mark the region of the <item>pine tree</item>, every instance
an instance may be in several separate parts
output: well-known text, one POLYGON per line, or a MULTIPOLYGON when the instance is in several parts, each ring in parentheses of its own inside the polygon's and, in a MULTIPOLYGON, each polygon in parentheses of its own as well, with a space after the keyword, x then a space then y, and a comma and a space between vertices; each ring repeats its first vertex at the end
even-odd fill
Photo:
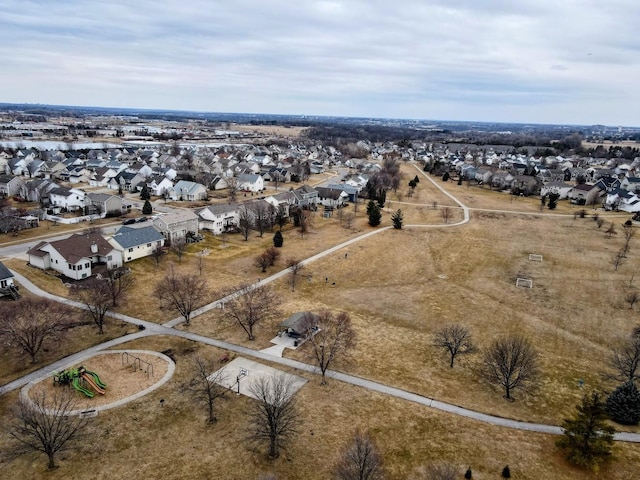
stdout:
POLYGON ((380 208, 376 201, 370 200, 367 206, 368 222, 370 226, 374 227, 378 226, 381 222, 381 213, 380 208))
POLYGON ((274 247, 279 248, 283 246, 283 236, 280 230, 278 230, 275 234, 273 239, 274 247))
POLYGON ((386 191, 384 188, 380 188, 378 194, 377 198, 378 204, 380 208, 383 208, 386 202, 386 191))
POLYGON ((637 425, 640 420, 640 393, 633 382, 629 381, 619 386, 606 400, 606 410, 613 421, 624 425, 637 425))
POLYGON ((417 185, 420 181, 419 177, 417 176, 419 175, 416 175, 413 180, 417 185))
POLYGON ((584 396, 581 402, 577 407, 577 413, 575 417, 565 420, 562 425, 564 431, 563 435, 555 444, 564 451, 568 460, 578 466, 598 470, 601 463, 611 455, 611 451, 615 429, 606 423, 607 416, 603 400, 598 392, 594 392, 584 396))
POLYGON ((470 467, 469 467, 465 473, 464 478, 467 480, 471 480, 473 478, 472 475, 472 471, 470 467))
POLYGON ((502 477, 505 478, 511 478, 510 470, 508 465, 507 465, 503 468, 502 473, 502 477))
POLYGON ((399 209, 392 215, 391 219, 393 224, 394 229, 402 229, 403 221, 403 217, 401 209, 399 209))
POLYGON ((144 207, 143 205, 142 212, 143 214, 148 215, 152 213, 153 209, 151 203, 148 201, 150 200, 145 200, 144 207))
POLYGON ((141 190, 140 197, 143 200, 149 200, 151 197, 147 186, 148 185, 144 184, 141 190))

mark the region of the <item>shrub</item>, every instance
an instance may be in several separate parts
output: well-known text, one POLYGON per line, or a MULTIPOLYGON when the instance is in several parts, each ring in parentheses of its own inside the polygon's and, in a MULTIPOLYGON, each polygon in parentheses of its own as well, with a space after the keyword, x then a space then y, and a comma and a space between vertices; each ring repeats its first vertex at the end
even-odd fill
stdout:
POLYGON ((510 470, 508 465, 507 465, 503 468, 502 473, 502 477, 505 478, 511 478, 510 470))
POLYGON ((609 396, 606 401, 606 410, 611 419, 620 424, 627 425, 637 425, 640 420, 640 394, 634 383, 630 381, 621 385, 613 392, 609 396))

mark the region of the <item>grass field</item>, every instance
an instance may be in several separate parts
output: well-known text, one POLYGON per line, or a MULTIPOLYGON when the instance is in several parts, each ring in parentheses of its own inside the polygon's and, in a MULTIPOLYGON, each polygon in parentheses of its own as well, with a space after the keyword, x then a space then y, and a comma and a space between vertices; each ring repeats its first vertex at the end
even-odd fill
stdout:
MULTIPOLYGON (((414 228, 388 230, 308 265, 294 293, 286 278, 273 284, 281 296, 282 314, 260 326, 252 343, 239 328, 226 324, 217 310, 193 319, 189 330, 258 349, 267 347, 281 319, 296 311, 327 309, 349 311, 359 338, 350 359, 334 364, 336 369, 483 412, 523 420, 560 424, 587 390, 614 388, 602 378, 613 342, 639 324, 638 312, 625 304, 624 293, 638 286, 634 277, 640 258, 640 244, 634 239, 626 262, 615 272, 612 258, 624 242, 620 235, 609 239, 591 218, 573 218, 573 208, 561 205, 557 211, 568 216, 538 216, 539 202, 474 188, 449 183, 445 187, 472 208, 511 210, 519 213, 472 211, 470 224, 451 228, 414 228), (463 358, 450 370, 443 354, 431 346, 432 334, 444 323, 459 322, 470 328, 481 350, 500 334, 521 333, 529 337, 540 353, 542 377, 536 390, 514 393, 516 402, 504 401, 501 391, 481 380, 477 374, 481 353, 463 358), (515 277, 532 278, 533 289, 516 288, 515 277), (530 253, 543 255, 542 263, 527 260, 530 253)), ((204 410, 195 409, 183 387, 190 374, 189 359, 194 350, 217 359, 224 352, 169 337, 155 337, 132 342, 129 348, 173 349, 177 360, 176 375, 165 387, 131 404, 100 415, 93 423, 92 441, 60 458, 61 468, 51 473, 44 472, 44 458, 26 457, 0 466, 0 470, 20 478, 137 478, 141 475, 168 478, 257 478, 260 473, 273 472, 281 479, 330 478, 330 467, 355 427, 368 428, 381 447, 390 479, 413 478, 421 465, 444 458, 459 466, 461 476, 469 465, 478 479, 497 478, 506 463, 515 478, 531 479, 550 478, 635 478, 640 452, 639 445, 616 444, 616 460, 597 476, 568 466, 556 452, 553 436, 500 429, 372 393, 334 381, 323 388, 316 376, 294 372, 311 380, 297 395, 302 415, 299 437, 278 461, 271 462, 245 440, 247 398, 228 395, 220 404, 218 425, 206 426, 204 410)), ((211 301, 222 287, 264 278, 251 259, 272 243, 271 232, 261 238, 253 234, 247 243, 236 235, 225 240, 207 235, 205 241, 191 246, 181 262, 169 253, 157 268, 151 258, 131 265, 138 285, 121 311, 153 321, 165 321, 177 314, 158 310, 152 292, 156 280, 172 264, 176 269, 198 273, 199 253, 205 250, 203 273, 211 290, 211 301)), ((315 218, 312 232, 303 238, 289 225, 284 232, 283 258, 305 258, 369 230, 362 204, 352 230, 341 228, 337 219, 315 218)), ((390 212, 402 207, 406 223, 441 224, 439 207, 448 200, 424 179, 412 198, 390 196, 391 205, 383 217, 383 226, 390 225, 390 212)), ((4 419, 15 395, 0 397, 0 411, 4 419)), ((306 361, 304 347, 285 356, 306 361)), ((283 268, 283 259, 269 273, 283 268)), ((619 225, 626 217, 611 217, 619 225)), ((0 447, 9 441, 2 435, 0 447)))

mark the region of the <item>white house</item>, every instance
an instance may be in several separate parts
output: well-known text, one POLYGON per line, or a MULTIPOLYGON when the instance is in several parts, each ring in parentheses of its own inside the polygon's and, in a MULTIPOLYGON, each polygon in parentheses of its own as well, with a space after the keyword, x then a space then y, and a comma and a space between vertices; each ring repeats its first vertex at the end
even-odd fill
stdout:
POLYGON ((562 182, 549 182, 541 187, 541 196, 543 197, 551 193, 558 194, 560 200, 568 198, 568 193, 572 190, 573 186, 562 182))
POLYGON ((197 212, 199 223, 198 221, 199 229, 208 230, 217 235, 229 230, 233 229, 238 226, 239 216, 239 204, 235 203, 221 204, 207 206, 197 212))
POLYGON ((111 245, 122 254, 122 260, 126 263, 141 258, 152 255, 156 249, 164 247, 165 237, 151 225, 145 227, 139 228, 123 226, 108 240, 111 245))
POLYGON ((172 190, 170 190, 170 197, 172 200, 189 201, 197 201, 206 200, 207 196, 207 191, 205 186, 199 183, 181 180, 174 185, 172 190))
POLYGON ((70 211, 74 211, 83 208, 85 205, 85 192, 79 189, 63 187, 59 187, 49 191, 49 197, 50 205, 57 207, 64 208, 70 211))
POLYGON ((106 240, 98 232, 89 234, 75 234, 66 239, 50 242, 42 241, 28 251, 30 265, 44 270, 52 269, 70 278, 78 280, 90 277, 92 273, 92 267, 96 264, 106 264, 107 268, 115 268, 122 265, 122 258, 120 253, 106 240))
POLYGON ((262 176, 258 174, 252 174, 246 173, 238 176, 238 186, 239 190, 243 191, 252 192, 261 192, 264 188, 264 180, 262 176))
POLYGON ((14 284, 14 276, 4 264, 0 261, 0 296, 12 296, 13 298, 17 298, 17 293, 16 288, 14 284))

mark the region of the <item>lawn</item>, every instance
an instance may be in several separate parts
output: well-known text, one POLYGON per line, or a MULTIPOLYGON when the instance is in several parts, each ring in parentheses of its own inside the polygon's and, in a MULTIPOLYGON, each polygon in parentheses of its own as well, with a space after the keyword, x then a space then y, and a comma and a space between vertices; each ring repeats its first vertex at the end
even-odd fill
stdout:
MULTIPOLYGON (((327 309, 349 311, 359 339, 349 361, 335 363, 336 369, 480 411, 523 420, 560 424, 586 391, 616 387, 602 378, 613 342, 638 325, 638 312, 624 302, 625 291, 638 287, 634 274, 640 261, 638 239, 632 240, 630 254, 616 272, 612 259, 623 243, 622 234, 609 239, 591 218, 575 218, 567 206, 567 216, 539 216, 539 204, 519 197, 512 202, 503 194, 449 183, 446 189, 462 189, 474 196, 464 202, 479 209, 514 210, 520 213, 474 211, 469 224, 451 228, 421 228, 389 229, 306 266, 294 293, 285 277, 273 284, 281 296, 282 314, 261 325, 251 343, 239 328, 224 322, 218 309, 193 319, 189 330, 258 349, 267 347, 281 320, 296 311, 327 309), (495 337, 512 333, 526 334, 540 353, 542 376, 535 390, 515 393, 515 402, 504 401, 501 391, 479 378, 482 351, 495 337), (443 324, 462 323, 471 330, 481 353, 464 357, 451 370, 443 353, 431 346, 433 333, 443 324), (515 287, 517 276, 533 279, 533 289, 515 287), (529 253, 542 254, 543 262, 529 262, 529 253)), ((553 437, 494 428, 332 382, 329 388, 320 387, 317 377, 306 375, 311 381, 298 395, 305 417, 299 442, 273 464, 243 442, 242 420, 248 399, 232 397, 221 403, 220 423, 208 428, 179 386, 189 375, 187 356, 194 347, 216 358, 223 352, 160 336, 135 342, 135 346, 179 351, 177 375, 169 385, 143 399, 96 420, 95 431, 104 437, 99 447, 92 444, 68 455, 68 464, 49 475, 49 479, 70 471, 80 455, 95 466, 74 472, 75 479, 89 474, 131 479, 145 468, 145 475, 161 475, 167 478, 211 478, 213 468, 220 478, 256 478, 260 472, 273 471, 281 478, 326 478, 339 450, 355 426, 368 427, 381 445, 391 478, 406 478, 432 459, 449 459, 463 471, 471 464, 475 478, 496 478, 506 463, 519 478, 592 478, 583 472, 569 468, 554 450, 553 437), (124 431, 123 425, 137 425, 124 431)), ((174 312, 158 311, 153 293, 156 280, 170 268, 200 275, 199 261, 214 301, 223 287, 260 279, 283 268, 285 258, 305 258, 372 229, 366 223, 365 205, 360 205, 352 229, 341 228, 339 219, 315 215, 312 231, 302 238, 292 226, 285 227, 281 261, 264 275, 253 264, 253 258, 272 243, 272 233, 252 234, 247 243, 238 235, 217 238, 206 234, 204 242, 191 245, 182 261, 169 252, 157 267, 151 258, 130 264, 137 284, 121 311, 160 323, 176 316, 174 312)), ((448 203, 426 178, 411 198, 390 195, 391 206, 384 213, 382 226, 390 225, 390 213, 402 207, 406 223, 441 224, 440 208, 448 203)), ((633 478, 633 467, 640 459, 638 445, 619 444, 614 468, 600 473, 606 478, 633 478)), ((44 463, 23 459, 13 464, 25 476, 41 476, 44 463)), ((302 360, 308 359, 304 347, 285 356, 302 360)), ((463 217, 457 208, 451 223, 463 217)), ((6 409, 10 397, 0 399, 6 409)), ((625 217, 613 218, 618 225, 625 217)))

